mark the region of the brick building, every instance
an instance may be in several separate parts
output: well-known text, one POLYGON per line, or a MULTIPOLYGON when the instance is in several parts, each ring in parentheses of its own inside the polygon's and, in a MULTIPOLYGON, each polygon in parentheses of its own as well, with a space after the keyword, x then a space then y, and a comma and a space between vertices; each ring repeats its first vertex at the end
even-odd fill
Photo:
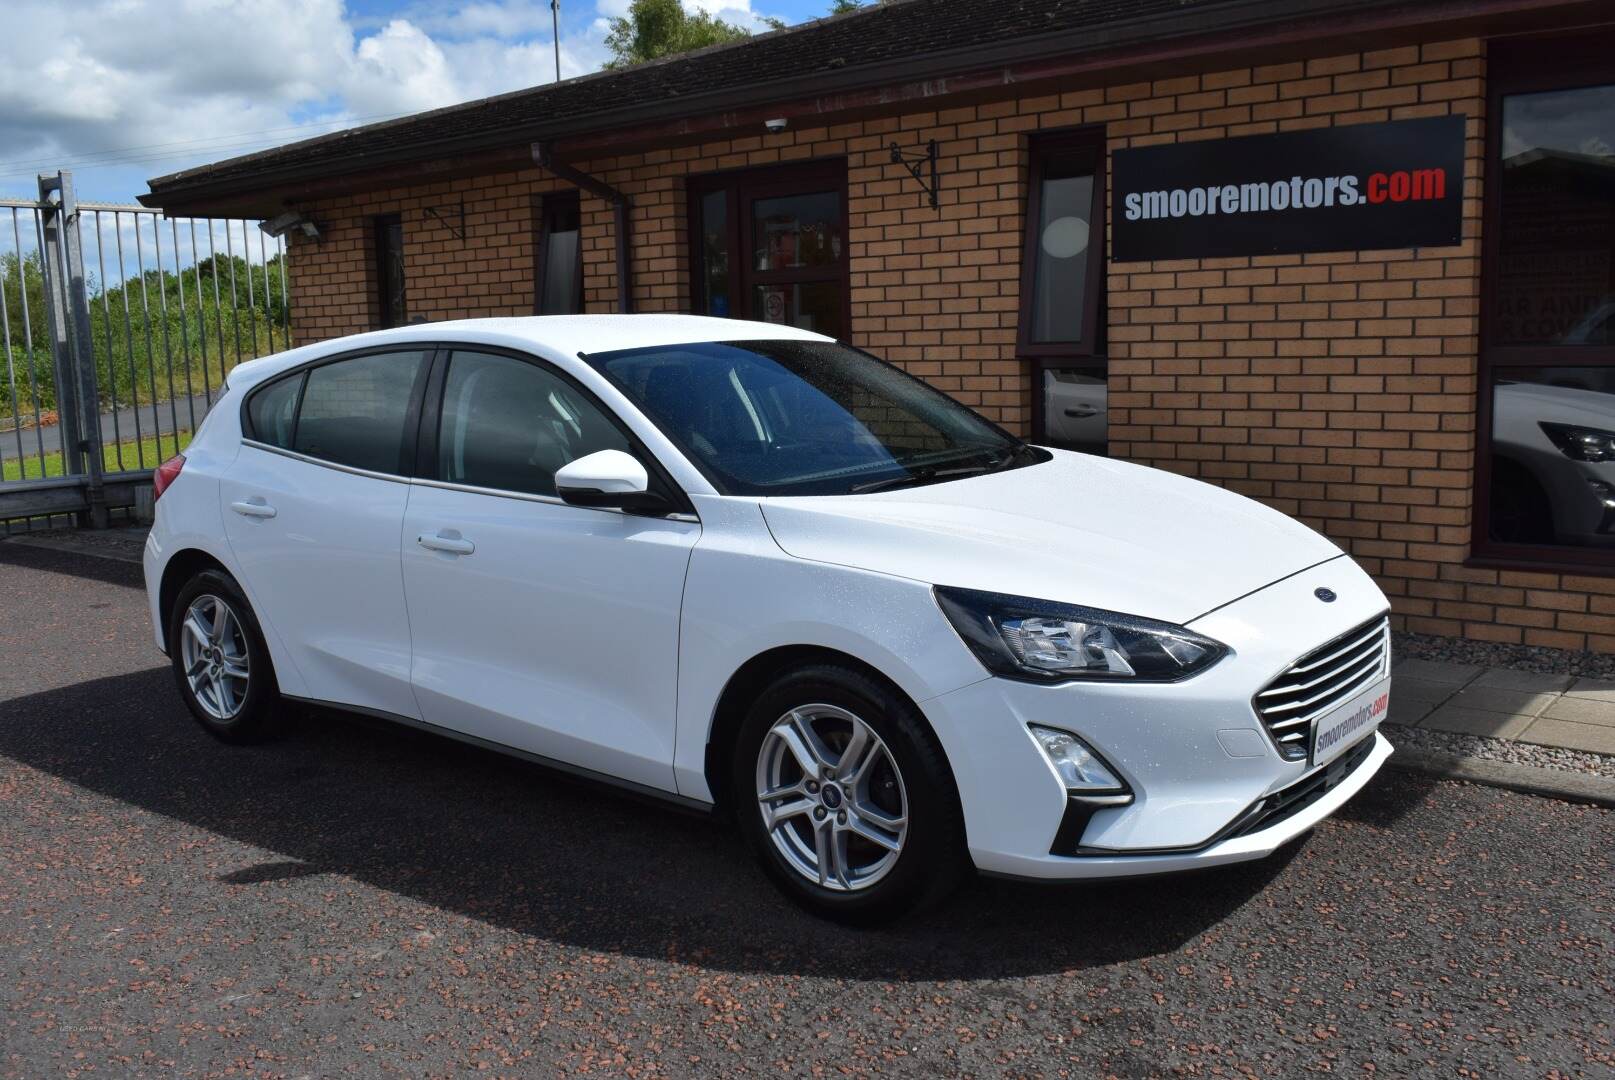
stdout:
MULTIPOLYGON (((1333 537, 1380 580, 1406 630, 1615 652, 1615 6, 1553 0, 1013 0, 902 0, 730 45, 340 133, 154 180, 144 202, 179 212, 273 216, 292 209, 317 226, 318 240, 292 233, 293 334, 299 344, 411 320, 586 310, 688 311, 795 322, 839 337, 905 367, 1018 433, 1198 476, 1268 502, 1333 537), (1259 206, 1242 203, 1235 172, 1277 164, 1259 206), (1375 168, 1427 150, 1449 162, 1445 170, 1375 168), (1347 179, 1367 212, 1341 225, 1347 179), (1136 207, 1118 172, 1146 180, 1136 207), (1458 117, 1434 129, 1407 122, 1458 117)), ((1161 515, 1192 544, 1195 524, 1161 515)))

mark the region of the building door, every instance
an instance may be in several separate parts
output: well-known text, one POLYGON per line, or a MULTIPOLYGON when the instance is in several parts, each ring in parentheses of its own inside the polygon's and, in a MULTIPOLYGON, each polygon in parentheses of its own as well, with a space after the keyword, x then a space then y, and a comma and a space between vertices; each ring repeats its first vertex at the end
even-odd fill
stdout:
POLYGON ((846 162, 839 161, 710 175, 691 180, 691 203, 694 310, 705 314, 787 324, 845 340, 850 329, 846 224, 846 162))

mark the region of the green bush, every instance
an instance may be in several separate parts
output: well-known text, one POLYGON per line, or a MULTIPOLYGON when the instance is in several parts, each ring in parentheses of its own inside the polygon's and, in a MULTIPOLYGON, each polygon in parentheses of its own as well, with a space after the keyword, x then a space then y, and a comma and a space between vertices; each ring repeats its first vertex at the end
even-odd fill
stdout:
MULTIPOLYGON (((283 330, 287 312, 278 254, 266 266, 251 266, 242 258, 218 254, 180 272, 152 270, 110 289, 91 280, 88 301, 101 407, 165 401, 188 392, 197 393, 220 384, 223 374, 238 362, 288 347, 283 330), (246 281, 250 272, 253 295, 249 304, 246 281)), ((49 324, 39 255, 0 254, 0 277, 4 283, 4 344, 9 347, 4 381, 0 381, 0 428, 9 427, 13 410, 29 425, 36 407, 42 413, 56 407, 49 324)))

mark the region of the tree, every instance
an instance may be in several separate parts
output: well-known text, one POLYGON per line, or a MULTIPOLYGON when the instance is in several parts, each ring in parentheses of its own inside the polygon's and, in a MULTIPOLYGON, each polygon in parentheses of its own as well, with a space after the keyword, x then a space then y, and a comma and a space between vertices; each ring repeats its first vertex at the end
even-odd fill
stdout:
MULTIPOLYGON (((619 69, 659 58, 678 54, 712 45, 742 40, 750 36, 751 31, 745 27, 728 23, 703 11, 692 13, 686 11, 679 0, 633 0, 627 17, 611 19, 606 43, 615 58, 605 65, 608 69, 619 69)), ((765 19, 772 29, 783 29, 784 23, 776 19, 765 19)))
POLYGON ((858 10, 865 5, 860 0, 833 0, 832 6, 829 14, 836 15, 858 10))

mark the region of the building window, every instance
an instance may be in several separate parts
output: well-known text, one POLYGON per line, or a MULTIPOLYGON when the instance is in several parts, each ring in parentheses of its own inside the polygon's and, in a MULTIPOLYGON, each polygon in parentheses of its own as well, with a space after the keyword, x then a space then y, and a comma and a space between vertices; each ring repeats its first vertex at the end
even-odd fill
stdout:
POLYGON ((1486 223, 1479 482, 1475 535, 1476 554, 1512 562, 1615 569, 1615 80, 1596 64, 1578 79, 1578 47, 1563 45, 1544 52, 1499 48, 1492 91, 1486 223))
POLYGON ((408 319, 402 217, 396 214, 377 217, 373 221, 379 327, 383 329, 407 324, 408 319))
POLYGON ((1103 129, 1087 129, 1038 137, 1030 145, 1030 181, 1023 252, 1018 339, 1018 354, 1030 361, 1034 377, 1033 438, 1050 444, 1102 454, 1107 446, 1107 379, 1103 348, 1102 289, 1104 266, 1103 129))
POLYGON ((536 216, 539 226, 536 248, 536 273, 535 314, 576 314, 582 311, 581 215, 579 196, 575 191, 543 195, 538 202, 536 216))
POLYGON ((840 161, 697 177, 690 184, 694 309, 705 314, 784 323, 845 340, 849 330, 848 252, 845 237, 845 163, 840 161))

